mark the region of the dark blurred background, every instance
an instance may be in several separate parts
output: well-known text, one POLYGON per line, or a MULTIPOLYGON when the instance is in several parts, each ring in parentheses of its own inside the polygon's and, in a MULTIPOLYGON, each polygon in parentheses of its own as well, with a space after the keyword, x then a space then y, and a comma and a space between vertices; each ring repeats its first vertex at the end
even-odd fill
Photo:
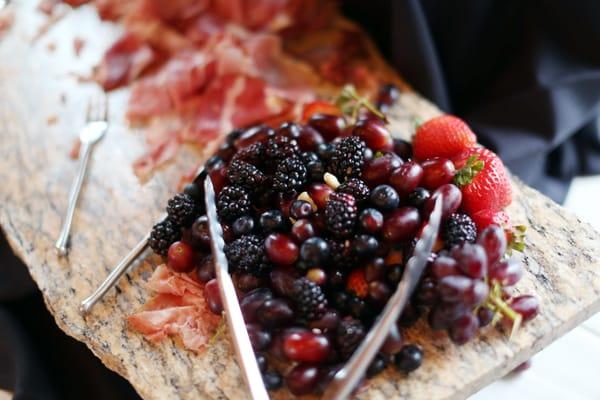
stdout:
MULTIPOLYGON (((535 1, 501 0, 470 0, 458 1, 436 0, 342 0, 345 13, 368 29, 387 58, 413 87, 447 112, 463 117, 472 125, 482 143, 499 153, 510 169, 525 181, 559 202, 563 201, 572 178, 577 175, 600 173, 600 2, 557 0, 535 1)), ((0 387, 14 393, 16 399, 136 399, 137 395, 126 381, 105 368, 84 345, 62 334, 45 308, 41 297, 23 265, 11 252, 4 238, 0 235, 0 387)))

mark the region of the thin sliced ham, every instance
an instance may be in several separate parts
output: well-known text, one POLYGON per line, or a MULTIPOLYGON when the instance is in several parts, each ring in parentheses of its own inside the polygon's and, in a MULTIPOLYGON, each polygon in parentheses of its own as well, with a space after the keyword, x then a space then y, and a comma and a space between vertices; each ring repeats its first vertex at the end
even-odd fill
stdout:
POLYGON ((148 282, 148 288, 157 294, 145 304, 140 311, 128 317, 129 327, 141 333, 151 342, 158 342, 168 337, 174 337, 180 339, 185 347, 194 351, 201 351, 214 334, 222 318, 211 313, 203 296, 203 286, 189 275, 172 272, 164 265, 159 265, 148 282))

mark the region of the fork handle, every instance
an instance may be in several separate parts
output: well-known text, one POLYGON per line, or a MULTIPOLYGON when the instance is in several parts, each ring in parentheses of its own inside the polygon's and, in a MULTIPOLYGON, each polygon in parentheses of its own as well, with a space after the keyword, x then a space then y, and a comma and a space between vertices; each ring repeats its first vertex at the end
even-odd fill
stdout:
POLYGON ((82 143, 82 155, 79 162, 77 174, 70 191, 68 202, 68 206, 60 235, 55 245, 56 250, 59 256, 66 256, 68 253, 68 242, 74 214, 81 189, 85 176, 89 159, 90 157, 92 146, 86 143, 82 143))

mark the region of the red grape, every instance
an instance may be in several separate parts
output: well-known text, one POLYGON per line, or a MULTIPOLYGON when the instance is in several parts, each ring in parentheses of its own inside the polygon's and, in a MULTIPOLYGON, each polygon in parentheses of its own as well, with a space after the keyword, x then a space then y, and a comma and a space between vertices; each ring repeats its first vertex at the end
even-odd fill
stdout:
POLYGON ((384 223, 382 231, 382 235, 385 240, 392 242, 400 242, 413 238, 420 226, 420 222, 421 222, 419 213, 417 209, 412 207, 402 207, 392 212, 387 218, 384 223))
POLYGON ((403 164, 391 173, 389 181, 392 186, 397 190, 400 195, 405 196, 417 188, 421 182, 424 174, 424 171, 420 164, 414 161, 410 161, 403 164))
POLYGON ((270 299, 265 301, 261 307, 257 311, 258 320, 265 326, 270 328, 283 326, 293 321, 294 317, 294 313, 292 307, 288 301, 283 299, 270 299))
POLYGON ((426 202, 424 211, 426 215, 430 214, 435 204, 437 197, 441 195, 443 196, 442 205, 442 219, 444 220, 457 211, 462 201, 462 193, 456 185, 452 184, 447 184, 439 187, 426 202))
POLYGON ((506 235, 503 229, 496 225, 490 225, 481 232, 476 242, 485 249, 488 259, 489 265, 493 265, 502 258, 506 251, 507 244, 506 235))
POLYGON ((376 280, 369 283, 368 288, 368 296, 371 301, 376 304, 383 305, 387 302, 391 295, 391 291, 387 284, 380 280, 376 280))
POLYGON ((439 280, 447 276, 456 275, 460 274, 456 260, 446 255, 441 255, 436 258, 433 263, 431 267, 431 271, 434 277, 439 280))
POLYGON ((404 342, 403 336, 399 328, 396 324, 393 324, 389 334, 382 346, 380 351, 385 354, 393 354, 398 353, 402 349, 404 342))
POLYGON ((257 310, 263 305, 265 301, 271 299, 273 296, 272 292, 268 289, 264 288, 258 288, 244 295, 240 301, 240 306, 244 319, 247 323, 256 322, 257 320, 257 310))
POLYGON ((441 299, 446 302, 462 302, 467 296, 467 294, 473 285, 473 280, 467 277, 459 275, 453 275, 441 279, 438 284, 438 289, 441 299))
POLYGON ((316 366, 303 364, 298 364, 286 375, 285 380, 286 385, 292 394, 297 395, 297 396, 310 394, 314 390, 320 375, 319 370, 316 366))
POLYGON ((479 327, 479 323, 477 318, 472 314, 468 313, 461 316, 457 319, 450 325, 449 332, 450 339, 455 343, 459 345, 465 344, 474 337, 479 327))
POLYGON ((362 211, 359 216, 359 225, 363 231, 374 234, 378 232, 382 228, 384 220, 383 216, 380 211, 373 208, 367 208, 362 211))
POLYGON ((522 278, 524 271, 522 265, 518 261, 510 259, 511 260, 506 260, 500 261, 493 265, 490 269, 489 273, 489 277, 491 282, 498 282, 502 286, 511 286, 515 284, 522 278))
POLYGON ((490 324, 493 319, 494 315, 493 311, 486 307, 480 307, 477 312, 477 319, 478 317, 480 327, 484 327, 490 324))
POLYGON ((464 243, 461 245, 456 246, 451 250, 451 255, 457 260, 459 269, 464 273, 474 279, 483 279, 487 274, 487 257, 484 249, 480 245, 468 243, 464 243))
POLYGON ((294 268, 290 266, 279 266, 272 269, 270 273, 270 278, 271 284, 276 293, 282 296, 286 297, 291 295, 293 287, 293 281, 299 277, 298 271, 294 268))
POLYGON ((377 257, 372 259, 366 264, 365 269, 365 280, 368 282, 372 282, 380 279, 384 277, 386 270, 385 260, 381 257, 377 257))
POLYGON ((275 135, 275 131, 271 128, 265 125, 257 125, 259 126, 252 127, 248 129, 237 138, 234 143, 236 148, 239 149, 246 147, 254 143, 259 142, 263 142, 274 135, 275 135))
POLYGON ((291 229, 291 235, 297 244, 300 244, 312 237, 315 236, 315 229, 313 225, 309 220, 305 219, 301 219, 296 221, 293 225, 291 229))
POLYGON ((326 114, 314 114, 309 120, 307 124, 319 132, 323 136, 326 141, 331 141, 340 135, 344 129, 346 125, 345 119, 341 116, 326 114))
POLYGON ((324 313, 320 319, 311 321, 309 324, 310 328, 314 329, 318 329, 325 332, 330 331, 334 331, 339 324, 340 320, 340 315, 338 311, 334 309, 327 309, 324 313))
POLYGON ((467 291, 465 299, 463 299, 463 302, 470 305, 477 306, 483 303, 487 298, 489 294, 489 287, 487 283, 481 280, 475 280, 471 288, 467 291))
POLYGON ((196 270, 196 274, 198 278, 201 282, 205 283, 216 277, 215 276, 215 268, 213 260, 211 255, 204 257, 198 266, 196 270))
POLYGON ((212 279, 205 285, 204 290, 204 296, 210 310, 213 314, 220 315, 222 314, 223 308, 217 280, 216 279, 212 279))
POLYGON ((297 139, 299 147, 302 151, 316 151, 319 144, 324 143, 324 139, 322 135, 318 131, 313 128, 309 126, 303 126, 301 130, 300 135, 297 139))
POLYGON ((398 168, 402 165, 402 161, 399 157, 392 153, 385 153, 385 154, 367 161, 362 171, 362 180, 371 188, 388 182, 392 171, 398 168))
POLYGON ((266 252, 270 260, 279 265, 291 265, 298 259, 299 249, 289 236, 281 233, 273 233, 266 237, 264 244, 266 252))
POLYGON ((262 328, 259 324, 253 323, 247 323, 246 327, 250 340, 252 346, 255 351, 260 351, 266 349, 270 345, 271 341, 271 334, 266 330, 262 328))
POLYGON ((191 271, 195 266, 195 255, 193 250, 191 246, 185 242, 177 241, 170 245, 168 250, 167 261, 168 266, 174 271, 183 273, 191 271))
POLYGON ((287 336, 284 341, 283 348, 284 353, 287 358, 293 361, 312 363, 321 363, 328 357, 331 347, 331 345, 328 338, 321 334, 316 334, 312 332, 303 332, 301 333, 293 333, 287 336))
POLYGON ((524 322, 532 319, 538 314, 539 310, 539 300, 535 296, 529 295, 521 295, 513 299, 510 306, 514 311, 522 315, 524 322))
POLYGON ((357 136, 364 141, 368 148, 374 151, 393 151, 393 140, 390 133, 383 124, 379 123, 372 119, 363 119, 358 121, 353 130, 353 135, 357 136))
POLYGON ((451 183, 456 172, 454 165, 451 160, 443 158, 436 158, 438 157, 426 160, 421 163, 423 169, 422 186, 428 189, 435 189, 445 184, 451 183))
POLYGON ((308 193, 319 209, 324 209, 331 193, 335 192, 331 187, 325 184, 321 183, 314 183, 309 186, 308 193))

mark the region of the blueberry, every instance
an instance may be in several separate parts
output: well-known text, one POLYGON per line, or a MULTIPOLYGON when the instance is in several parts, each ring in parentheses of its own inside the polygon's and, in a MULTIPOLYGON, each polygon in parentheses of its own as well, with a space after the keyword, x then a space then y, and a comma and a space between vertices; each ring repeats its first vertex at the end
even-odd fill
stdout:
POLYGON ((329 257, 330 251, 328 243, 324 240, 318 237, 311 237, 305 241, 302 245, 300 249, 300 257, 306 262, 312 264, 312 266, 321 266, 327 259, 329 257))
POLYGON ((356 237, 353 241, 353 247, 356 254, 361 257, 367 257, 371 256, 375 254, 378 248, 379 244, 378 240, 374 237, 366 234, 361 234, 356 237))
POLYGON ((284 228, 285 224, 284 219, 282 213, 278 210, 270 210, 265 212, 260 216, 259 223, 261 227, 265 233, 269 233, 274 231, 278 231, 284 228))
POLYGON ((379 185, 372 190, 370 198, 372 204, 377 208, 383 211, 390 211, 398 207, 400 200, 399 196, 395 189, 389 185, 379 185))
POLYGON ((254 228, 254 219, 250 216, 246 215, 239 218, 234 221, 232 225, 233 231, 236 236, 240 236, 251 233, 254 228))
POLYGON ((308 202, 304 200, 295 200, 292 204, 290 208, 290 213, 291 217, 297 220, 306 218, 312 215, 312 205, 308 202))

